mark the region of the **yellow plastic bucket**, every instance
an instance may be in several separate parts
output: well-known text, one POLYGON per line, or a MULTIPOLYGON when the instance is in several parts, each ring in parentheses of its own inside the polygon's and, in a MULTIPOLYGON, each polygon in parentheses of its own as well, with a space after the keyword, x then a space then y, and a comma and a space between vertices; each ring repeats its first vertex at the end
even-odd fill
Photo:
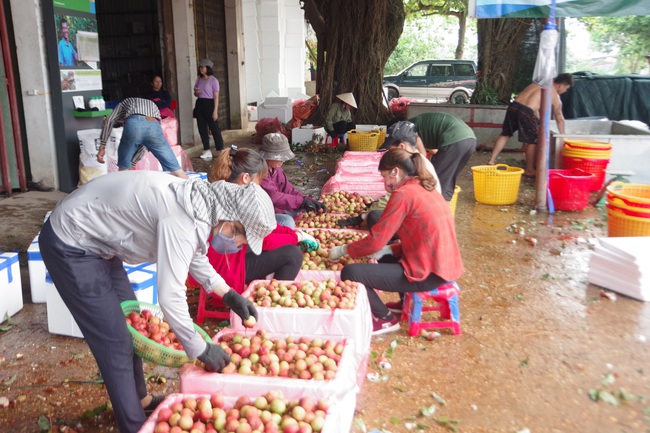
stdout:
POLYGON ((634 216, 626 215, 624 210, 608 206, 607 210, 608 218, 608 237, 622 237, 645 236, 650 236, 650 218, 645 218, 634 216))
POLYGON ((454 193, 450 201, 450 206, 451 213, 455 218, 456 207, 457 205, 458 195, 462 190, 459 185, 455 185, 454 192, 454 193))

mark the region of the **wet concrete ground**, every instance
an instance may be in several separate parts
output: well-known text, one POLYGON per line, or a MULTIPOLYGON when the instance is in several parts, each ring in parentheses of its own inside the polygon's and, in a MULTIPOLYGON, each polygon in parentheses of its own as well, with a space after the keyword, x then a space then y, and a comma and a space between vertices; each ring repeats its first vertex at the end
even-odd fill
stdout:
MULTIPOLYGON (((535 184, 527 179, 521 182, 518 203, 508 206, 483 205, 474 200, 470 166, 485 164, 488 154, 475 154, 458 183, 462 188, 456 211, 457 233, 467 273, 458 281, 462 290, 460 300, 462 335, 454 337, 447 331, 433 341, 408 337, 404 324, 401 331, 373 339, 373 355, 392 352, 391 370, 379 370, 372 360, 368 372, 378 372, 379 381, 366 380, 358 397, 354 432, 383 429, 392 433, 421 430, 435 432, 603 432, 650 432, 650 305, 618 295, 614 301, 602 296, 599 288, 586 282, 586 273, 593 239, 607 234, 604 212, 593 207, 576 213, 531 214, 535 184), (512 223, 525 230, 524 237, 512 232, 512 223), (534 247, 525 237, 538 239, 534 247), (434 413, 423 417, 422 408, 434 413), (599 402, 589 397, 599 395, 599 402)), ((0 395, 17 402, 14 407, 0 410, 0 431, 37 432, 39 414, 86 432, 116 432, 111 415, 99 409, 97 416, 83 417, 84 412, 99 408, 107 400, 101 386, 90 382, 95 379, 96 367, 83 340, 48 335, 44 304, 29 304, 14 318, 15 326, 0 336, 0 395)), ((333 159, 326 155, 298 154, 304 166, 288 163, 284 168, 299 187, 315 195, 333 169, 333 159)), ((0 245, 29 244, 44 213, 42 206, 32 215, 22 210, 4 214, 0 201, 0 245), (22 240, 12 236, 11 227, 27 227, 22 240)), ((157 392, 178 391, 177 371, 147 364, 146 371, 165 375, 167 382, 149 385, 157 392)), ((193 156, 194 169, 204 170, 208 164, 193 156)), ((518 163, 519 154, 509 154, 510 163, 518 163)), ((237 140, 241 145, 251 141, 249 137, 237 140)))

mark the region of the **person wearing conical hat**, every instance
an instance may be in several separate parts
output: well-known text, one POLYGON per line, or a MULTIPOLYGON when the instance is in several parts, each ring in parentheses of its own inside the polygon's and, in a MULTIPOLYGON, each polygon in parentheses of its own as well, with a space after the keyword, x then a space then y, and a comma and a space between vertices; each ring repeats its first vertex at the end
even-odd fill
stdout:
POLYGON ((348 131, 353 129, 357 126, 352 121, 352 117, 351 108, 357 108, 357 104, 353 94, 351 93, 344 93, 336 95, 337 100, 332 103, 325 118, 325 130, 331 135, 339 135, 344 134, 348 131))

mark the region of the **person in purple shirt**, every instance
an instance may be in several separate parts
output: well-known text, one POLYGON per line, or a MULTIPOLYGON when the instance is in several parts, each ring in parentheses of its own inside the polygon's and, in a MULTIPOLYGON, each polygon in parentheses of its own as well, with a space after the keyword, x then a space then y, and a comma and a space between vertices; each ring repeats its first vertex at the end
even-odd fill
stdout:
POLYGON ((215 142, 215 149, 221 151, 224 147, 223 140, 218 123, 218 112, 220 87, 219 82, 213 75, 213 62, 208 59, 204 59, 199 62, 198 73, 194 88, 194 94, 197 98, 193 114, 197 121, 197 125, 203 145, 204 151, 199 157, 203 159, 212 159, 212 154, 210 150, 209 131, 211 132, 215 142))
POLYGON ((268 176, 262 180, 261 185, 273 202, 277 223, 284 226, 295 228, 294 215, 302 211, 327 212, 325 205, 300 192, 290 183, 281 167, 284 162, 291 159, 295 156, 291 150, 286 136, 279 133, 269 133, 264 136, 260 153, 267 163, 269 171, 268 176))

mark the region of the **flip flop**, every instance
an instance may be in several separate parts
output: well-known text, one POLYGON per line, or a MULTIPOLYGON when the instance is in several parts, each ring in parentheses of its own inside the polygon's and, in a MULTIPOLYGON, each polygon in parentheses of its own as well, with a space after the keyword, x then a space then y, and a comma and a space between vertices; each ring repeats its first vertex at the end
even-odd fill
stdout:
POLYGON ((154 411, 164 400, 166 396, 162 395, 153 395, 150 403, 144 409, 145 414, 147 417, 151 415, 154 411))

